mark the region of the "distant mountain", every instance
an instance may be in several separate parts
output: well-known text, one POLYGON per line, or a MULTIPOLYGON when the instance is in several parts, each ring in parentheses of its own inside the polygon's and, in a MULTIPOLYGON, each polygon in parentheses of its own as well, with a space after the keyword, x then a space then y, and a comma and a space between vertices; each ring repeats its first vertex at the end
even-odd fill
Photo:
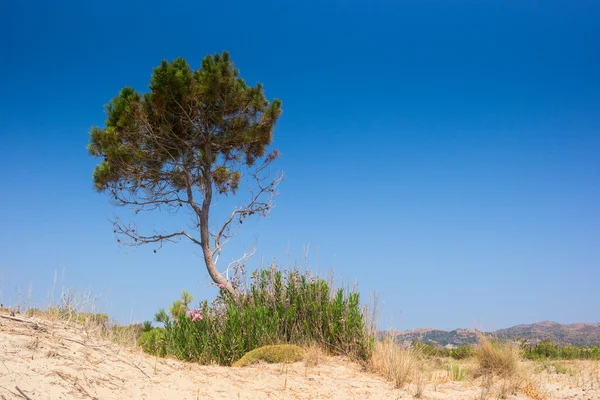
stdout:
MULTIPOLYGON (((486 333, 484 334, 512 340, 526 339, 530 344, 534 344, 544 339, 550 339, 560 345, 570 345, 587 346, 600 345, 600 323, 579 323, 567 325, 563 325, 550 321, 545 321, 527 325, 521 325, 486 333)), ((455 347, 463 345, 477 344, 477 335, 475 330, 461 329, 450 331, 426 328, 407 331, 389 331, 381 332, 380 336, 392 336, 397 343, 408 344, 415 340, 419 342, 436 344, 443 347, 455 347)))
POLYGON ((452 331, 448 331, 436 329, 415 329, 417 330, 405 331, 386 331, 381 333, 380 336, 391 336, 398 344, 409 344, 415 341, 423 343, 430 343, 444 347, 450 348, 465 345, 471 345, 477 343, 477 335, 475 330, 457 329, 452 331))
POLYGON ((600 323, 578 323, 566 325, 562 325, 551 321, 546 321, 527 325, 518 325, 510 328, 497 330, 493 333, 499 337, 513 339, 522 338, 526 339, 533 344, 543 339, 549 338, 559 345, 570 345, 589 346, 600 345, 600 323))

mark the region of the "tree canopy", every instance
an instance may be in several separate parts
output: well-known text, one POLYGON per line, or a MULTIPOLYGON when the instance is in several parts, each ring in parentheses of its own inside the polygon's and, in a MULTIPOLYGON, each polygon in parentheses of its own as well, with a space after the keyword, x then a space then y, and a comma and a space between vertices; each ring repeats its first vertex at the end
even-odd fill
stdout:
POLYGON ((160 247, 166 241, 176 241, 185 237, 202 248, 207 269, 213 281, 235 294, 233 286, 216 268, 215 259, 221 251, 223 245, 233 234, 232 227, 251 215, 266 215, 273 206, 272 201, 282 177, 282 174, 270 175, 269 166, 280 154, 275 150, 267 153, 267 148, 272 141, 274 128, 282 112, 280 100, 267 101, 261 83, 251 87, 240 76, 227 52, 205 56, 198 70, 193 70, 182 57, 169 62, 164 60, 154 70, 150 81, 149 92, 142 94, 127 86, 106 107, 105 128, 93 127, 90 132, 89 155, 103 158, 93 173, 94 186, 98 191, 108 193, 113 204, 130 207, 137 215, 140 211, 165 210, 176 213, 183 208, 191 211, 193 229, 189 231, 139 233, 134 224, 124 224, 119 218, 113 221, 115 232, 125 244, 136 246, 156 242, 160 247), (235 194, 243 178, 248 178, 249 197, 214 231, 209 231, 210 207, 215 196, 235 194))

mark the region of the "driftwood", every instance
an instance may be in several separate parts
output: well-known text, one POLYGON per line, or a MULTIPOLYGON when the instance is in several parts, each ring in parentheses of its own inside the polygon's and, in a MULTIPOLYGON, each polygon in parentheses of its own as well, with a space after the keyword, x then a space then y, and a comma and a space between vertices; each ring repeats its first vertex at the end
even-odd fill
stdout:
POLYGON ((0 314, 0 318, 3 318, 15 321, 32 324, 36 324, 38 323, 30 320, 24 319, 21 318, 8 315, 0 314))
POLYGON ((28 400, 34 400, 29 396, 22 390, 17 386, 15 386, 15 387, 20 394, 25 398, 28 400))
POLYGON ((42 329, 42 327, 40 323, 36 321, 21 318, 3 314, 0 313, 0 318, 3 318, 18 322, 24 323, 32 325, 35 329, 42 329))

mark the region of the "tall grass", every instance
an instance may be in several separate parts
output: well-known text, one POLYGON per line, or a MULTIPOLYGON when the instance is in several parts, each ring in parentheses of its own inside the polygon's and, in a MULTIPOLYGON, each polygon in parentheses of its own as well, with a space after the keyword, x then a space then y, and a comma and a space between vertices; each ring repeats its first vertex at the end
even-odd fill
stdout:
POLYGON ((170 315, 163 311, 157 313, 157 319, 164 323, 164 330, 154 329, 142 335, 142 347, 148 352, 163 355, 172 355, 183 360, 230 365, 249 351, 267 345, 287 343, 305 345, 317 343, 329 352, 366 360, 370 355, 372 339, 368 332, 367 326, 361 310, 359 293, 352 289, 334 288, 330 282, 295 270, 280 271, 273 267, 255 272, 248 283, 245 277, 239 277, 235 280, 239 295, 234 297, 222 289, 213 303, 202 302, 197 309, 187 311, 183 297, 170 310, 170 315))
POLYGON ((475 357, 478 363, 478 373, 481 375, 493 375, 508 378, 517 375, 520 371, 521 352, 519 348, 512 343, 505 341, 493 340, 479 333, 479 346, 475 352, 475 357))
POLYGON ((368 364, 368 369, 377 374, 394 383, 397 388, 401 388, 413 381, 418 372, 422 368, 421 354, 417 348, 400 347, 390 338, 386 338, 377 342, 374 347, 371 357, 368 364))

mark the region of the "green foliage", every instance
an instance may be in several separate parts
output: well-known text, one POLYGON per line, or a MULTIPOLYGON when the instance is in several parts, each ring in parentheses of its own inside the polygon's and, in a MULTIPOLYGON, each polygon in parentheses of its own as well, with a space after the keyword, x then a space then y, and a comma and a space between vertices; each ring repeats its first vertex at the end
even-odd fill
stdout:
MULTIPOLYGON (((360 359, 367 359, 371 351, 372 339, 367 333, 366 325, 361 312, 359 294, 354 291, 332 288, 327 281, 301 273, 297 270, 280 272, 273 267, 267 270, 261 270, 253 274, 249 287, 239 289, 239 296, 231 296, 224 288, 210 305, 205 300, 198 308, 174 317, 159 313, 164 320, 164 353, 185 360, 230 365, 251 350, 264 346, 284 343, 302 345, 318 343, 332 353, 348 355, 360 359)), ((145 339, 148 343, 152 340, 149 333, 145 339)))
POLYGON ((411 346, 415 351, 417 353, 427 357, 450 357, 451 350, 446 348, 440 347, 432 343, 422 343, 414 340, 411 346))
POLYGON ((600 360, 600 346, 593 346, 589 347, 568 345, 560 347, 550 339, 544 339, 532 346, 531 346, 524 342, 520 345, 523 351, 524 357, 532 360, 555 359, 587 359, 600 360))
POLYGON ((451 357, 458 360, 472 357, 474 354, 474 347, 470 346, 460 346, 450 350, 450 357, 451 357))
POLYGON ((143 324, 143 332, 147 332, 151 330, 152 328, 152 322, 150 321, 144 321, 143 324))
POLYGON ((305 353, 303 349, 296 345, 291 345, 285 344, 283 345, 275 345, 265 346, 252 350, 244 355, 244 356, 233 364, 234 367, 242 367, 253 364, 260 361, 264 361, 268 363, 291 363, 303 360, 305 353))
POLYGON ((164 340, 164 336, 165 330, 161 328, 152 328, 147 331, 143 331, 140 338, 139 337, 138 343, 144 351, 148 353, 153 355, 157 355, 162 357, 166 356, 166 344, 164 340))
POLYGON ((420 354, 427 357, 450 357, 458 360, 472 357, 474 354, 474 346, 461 346, 454 348, 449 349, 432 343, 422 343, 416 340, 414 340, 411 345, 412 349, 413 348, 420 354))
POLYGON ((247 85, 230 59, 228 51, 221 54, 209 55, 202 60, 200 69, 193 71, 182 57, 168 63, 165 59, 154 70, 150 80, 150 92, 142 95, 129 87, 123 88, 118 96, 112 99, 106 108, 105 128, 91 128, 88 149, 91 156, 103 157, 93 176, 96 188, 101 191, 111 188, 129 190, 132 194, 138 191, 165 192, 182 190, 186 184, 190 183, 188 173, 193 172, 191 186, 203 189, 208 182, 201 180, 208 174, 198 174, 199 170, 211 169, 211 183, 222 193, 233 193, 237 189, 241 176, 239 170, 232 168, 232 161, 252 165, 265 154, 265 147, 271 142, 273 129, 282 111, 280 100, 267 101, 260 83, 253 87, 247 85))

